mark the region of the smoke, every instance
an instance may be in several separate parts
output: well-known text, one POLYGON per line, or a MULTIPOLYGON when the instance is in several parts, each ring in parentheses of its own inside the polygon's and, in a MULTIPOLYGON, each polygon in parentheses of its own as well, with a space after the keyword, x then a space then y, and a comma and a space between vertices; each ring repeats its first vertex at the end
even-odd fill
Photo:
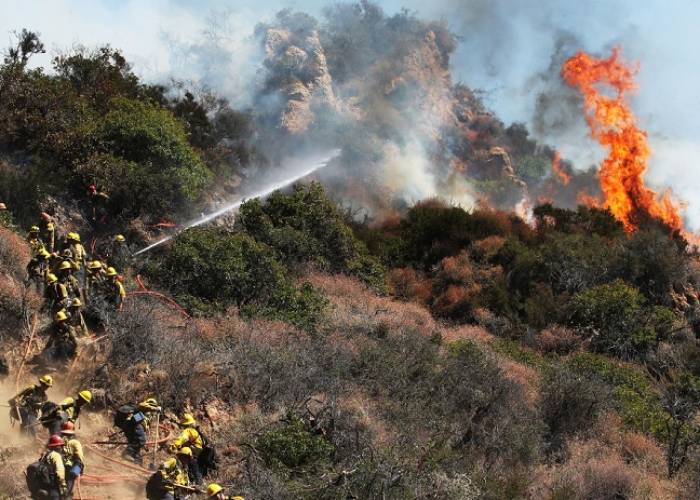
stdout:
MULTIPOLYGON (((441 0, 380 0, 383 11, 365 3, 350 6, 321 0, 242 0, 233 5, 222 0, 171 0, 108 2, 61 0, 34 5, 12 0, 0 21, 0 33, 24 27, 40 31, 48 46, 64 49, 73 44, 98 45, 106 42, 123 49, 139 75, 151 80, 186 79, 225 95, 237 107, 253 106, 259 113, 262 135, 273 157, 283 158, 295 144, 319 143, 319 147, 343 147, 339 171, 326 171, 322 176, 366 193, 367 199, 385 199, 385 190, 408 201, 417 193, 495 198, 492 192, 485 192, 483 183, 497 180, 483 176, 488 159, 478 155, 503 142, 503 129, 475 108, 456 108, 448 90, 457 82, 482 91, 487 105, 504 123, 524 122, 538 141, 553 146, 579 172, 599 163, 603 151, 588 138, 578 98, 560 82, 559 63, 579 48, 594 54, 607 54, 612 46, 621 45, 625 59, 640 62, 639 86, 632 104, 643 128, 649 131, 652 150, 648 180, 657 189, 669 185, 693 206, 698 206, 693 171, 700 117, 695 111, 695 93, 700 84, 700 72, 691 55, 699 41, 696 26, 700 4, 686 0, 676 2, 619 0, 564 2, 556 0, 441 0), (264 38, 271 27, 295 35, 280 54, 267 53, 264 38), (309 41, 290 20, 274 16, 280 9, 292 6, 309 15, 293 18, 319 36, 309 41), (459 37, 459 44, 449 40, 445 29, 433 29, 437 39, 430 44, 423 37, 437 25, 430 20, 440 20, 459 37), (394 16, 403 5, 417 13, 417 18, 394 16), (478 144, 462 140, 467 131, 472 139, 479 131, 478 144), (322 66, 319 57, 326 60, 327 73, 313 73, 322 66)), ((522 197, 516 192, 502 196, 498 203, 510 207, 522 197)), ((690 227, 700 228, 700 211, 688 210, 690 227)), ((47 64, 49 54, 35 63, 47 64)))

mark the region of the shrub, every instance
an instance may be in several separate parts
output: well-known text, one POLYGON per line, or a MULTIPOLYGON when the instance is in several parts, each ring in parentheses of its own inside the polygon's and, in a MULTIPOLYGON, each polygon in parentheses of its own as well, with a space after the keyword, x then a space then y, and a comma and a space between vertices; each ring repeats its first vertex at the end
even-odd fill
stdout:
POLYGON ((417 204, 409 210, 400 227, 404 257, 407 263, 412 263, 422 269, 428 269, 444 258, 455 255, 471 243, 492 236, 506 236, 511 230, 511 221, 498 212, 486 210, 477 210, 471 213, 457 207, 449 207, 435 201, 430 201, 417 204))
POLYGON ((334 450, 333 446, 320 436, 311 434, 306 428, 301 418, 291 416, 281 428, 264 433, 257 441, 257 446, 268 465, 277 466, 281 465, 290 468, 295 468, 312 465, 316 463, 330 458, 334 450))
POLYGON ((364 244, 355 237, 350 227, 346 224, 337 207, 326 195, 322 186, 318 183, 313 183, 307 186, 296 185, 291 195, 286 195, 280 192, 273 193, 264 203, 257 199, 248 201, 241 206, 238 222, 246 233, 273 249, 278 260, 286 264, 289 269, 298 270, 301 263, 312 263, 321 270, 352 275, 356 276, 379 290, 384 290, 384 270, 377 260, 370 256, 364 244))
POLYGON ((625 424, 636 430, 661 437, 665 429, 668 416, 664 412, 659 395, 654 389, 650 381, 640 369, 630 365, 624 365, 602 356, 590 353, 577 353, 567 363, 575 373, 590 377, 598 377, 602 381, 611 386, 615 406, 625 424))
POLYGON ((646 300, 639 291, 620 280, 591 288, 574 295, 569 305, 569 323, 589 333, 593 347, 599 351, 613 354, 625 358, 630 358, 644 352, 669 333, 674 322, 674 314, 666 308, 656 307, 650 309, 646 307, 646 300))
POLYGON ((435 297, 432 306, 433 312, 438 316, 459 320, 471 320, 473 310, 479 306, 482 300, 481 295, 484 286, 493 281, 494 276, 499 276, 501 271, 499 267, 487 268, 473 264, 469 256, 465 251, 456 256, 444 258, 435 269, 434 288, 435 297))
POLYGON ((432 282, 417 271, 411 267, 391 269, 388 276, 389 290, 392 295, 405 300, 414 300, 421 303, 426 303, 432 298, 432 282))
POLYGON ((183 124, 164 108, 137 100, 119 97, 111 102, 109 111, 104 117, 99 130, 100 140, 105 146, 104 154, 93 155, 83 163, 79 171, 88 182, 103 185, 112 196, 109 203, 114 214, 124 211, 126 215, 136 216, 142 213, 150 213, 156 217, 168 214, 180 213, 188 204, 196 200, 211 181, 211 173, 188 143, 183 124))
POLYGON ((563 355, 571 353, 578 350, 581 346, 582 342, 582 338, 573 329, 558 325, 553 325, 544 329, 537 334, 535 338, 535 345, 538 350, 546 354, 553 353, 563 355))
POLYGON ((193 228, 179 235, 159 268, 152 271, 160 282, 169 287, 178 298, 192 309, 202 312, 224 311, 229 305, 234 305, 251 314, 260 314, 271 318, 284 319, 302 327, 311 329, 321 317, 326 302, 308 285, 297 288, 289 278, 283 265, 278 262, 272 249, 245 234, 234 234, 218 228, 193 228))
POLYGON ((589 428, 595 420, 606 400, 606 392, 600 383, 576 374, 564 368, 555 368, 547 372, 542 383, 541 392, 540 411, 544 422, 547 426, 547 439, 549 452, 557 452, 563 448, 566 438, 589 428))
POLYGON ((26 274, 26 267, 30 259, 30 251, 28 246, 24 240, 16 233, 5 227, 0 226, 0 273, 6 274, 11 276, 18 281, 23 281, 26 274))

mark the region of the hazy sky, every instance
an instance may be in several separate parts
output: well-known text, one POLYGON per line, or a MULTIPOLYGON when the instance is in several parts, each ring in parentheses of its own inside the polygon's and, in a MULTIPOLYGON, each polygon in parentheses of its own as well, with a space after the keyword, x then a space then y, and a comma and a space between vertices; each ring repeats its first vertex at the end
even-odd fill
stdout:
MULTIPOLYGON (((548 70, 557 39, 566 32, 585 50, 607 54, 611 46, 622 45, 624 57, 640 63, 639 84, 633 103, 655 152, 647 179, 659 188, 669 186, 690 204, 687 213, 693 227, 700 230, 700 178, 695 167, 700 150, 700 68, 698 51, 700 34, 696 24, 700 18, 700 2, 689 0, 566 0, 382 0, 377 2, 390 14, 405 6, 427 19, 445 19, 463 41, 453 60, 455 78, 485 91, 486 102, 505 121, 531 121, 540 81, 536 76, 548 70)), ((323 7, 331 3, 319 0, 199 0, 3 0, 0 21, 0 44, 6 45, 10 32, 24 27, 40 32, 47 47, 54 52, 78 43, 90 46, 108 43, 123 50, 138 74, 149 79, 163 79, 171 75, 202 79, 225 94, 244 98, 259 61, 258 49, 249 39, 256 23, 270 18, 281 8, 291 8, 319 15, 323 7)), ((552 144, 583 166, 592 159, 586 153, 594 150, 582 129, 557 138, 562 144, 552 144)), ((38 61, 48 64, 49 55, 38 61)))

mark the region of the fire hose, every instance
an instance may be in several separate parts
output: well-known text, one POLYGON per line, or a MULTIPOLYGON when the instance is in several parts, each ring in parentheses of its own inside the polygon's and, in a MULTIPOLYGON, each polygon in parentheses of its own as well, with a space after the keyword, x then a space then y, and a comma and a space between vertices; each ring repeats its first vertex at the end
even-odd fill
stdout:
POLYGON ((137 275, 135 280, 139 286, 138 290, 128 293, 127 296, 149 295, 155 297, 164 303, 172 307, 185 318, 190 319, 191 317, 184 308, 177 303, 174 299, 162 293, 148 290, 143 281, 140 275, 137 275))
MULTIPOLYGON (((157 445, 162 444, 169 441, 173 439, 173 435, 172 430, 169 426, 161 424, 157 426, 156 436, 160 433, 161 429, 167 430, 167 434, 162 437, 158 437, 154 440, 148 441, 146 443, 147 446, 153 445, 157 445)), ((108 440, 104 441, 97 441, 90 444, 97 445, 125 445, 129 443, 125 441, 113 441, 108 440)), ((119 434, 120 430, 115 434, 119 434)))

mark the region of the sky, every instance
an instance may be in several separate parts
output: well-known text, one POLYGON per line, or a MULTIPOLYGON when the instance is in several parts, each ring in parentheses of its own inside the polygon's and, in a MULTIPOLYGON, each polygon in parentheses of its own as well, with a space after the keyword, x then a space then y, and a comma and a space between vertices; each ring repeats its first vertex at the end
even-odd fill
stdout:
MULTIPOLYGON (((658 190, 670 187, 678 197, 687 202, 686 215, 692 229, 700 230, 700 176, 696 164, 700 154, 700 57, 699 2, 688 0, 431 0, 380 0, 376 2, 390 15, 405 7, 426 19, 445 20, 462 41, 452 61, 454 79, 482 91, 486 102, 505 122, 520 121, 532 126, 538 93, 557 86, 559 65, 553 63, 558 41, 567 40, 566 49, 572 51, 578 48, 605 56, 613 46, 622 46, 623 58, 639 64, 638 88, 631 100, 641 126, 648 131, 653 153, 647 179, 658 190)), ((26 28, 39 32, 50 53, 36 60, 36 64, 49 64, 51 55, 77 44, 95 46, 107 43, 123 50, 137 74, 153 82, 174 77, 201 81, 231 98, 234 104, 246 105, 260 60, 260 47, 250 39, 256 23, 271 19, 278 10, 289 8, 320 16, 326 0, 4 0, 0 26, 0 45, 9 45, 11 31, 26 28)), ((535 134, 571 158, 579 168, 586 168, 600 159, 602 153, 588 138, 583 122, 579 119, 557 129, 542 130, 535 134)))

